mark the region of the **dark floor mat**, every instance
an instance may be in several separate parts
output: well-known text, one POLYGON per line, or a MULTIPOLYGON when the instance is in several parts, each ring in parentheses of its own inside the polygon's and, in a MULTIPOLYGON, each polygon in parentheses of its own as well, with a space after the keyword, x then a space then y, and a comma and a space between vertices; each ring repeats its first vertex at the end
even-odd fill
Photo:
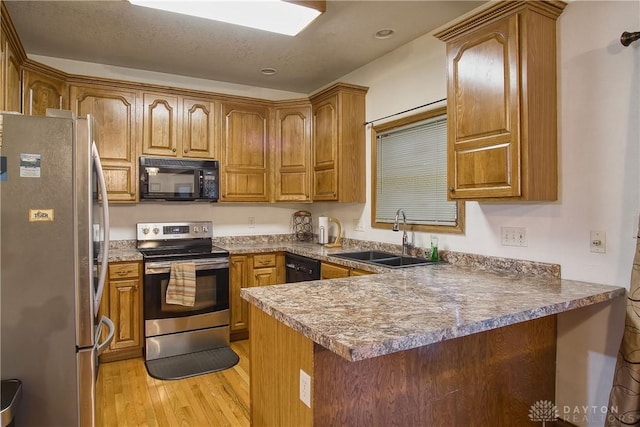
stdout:
POLYGON ((230 348, 226 346, 218 348, 187 354, 151 360, 145 362, 149 375, 155 378, 163 380, 173 380, 195 376, 227 369, 237 364, 239 360, 239 356, 230 348))

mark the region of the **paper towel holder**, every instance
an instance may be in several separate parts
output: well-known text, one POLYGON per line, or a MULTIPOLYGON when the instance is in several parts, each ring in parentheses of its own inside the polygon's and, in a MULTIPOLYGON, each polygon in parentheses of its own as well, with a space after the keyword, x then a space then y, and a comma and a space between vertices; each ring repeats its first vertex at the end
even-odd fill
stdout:
POLYGON ((337 219, 333 217, 328 217, 329 222, 333 222, 337 225, 338 229, 337 233, 336 238, 334 242, 325 244, 325 247, 331 248, 342 247, 341 238, 342 232, 342 228, 340 223, 337 219))

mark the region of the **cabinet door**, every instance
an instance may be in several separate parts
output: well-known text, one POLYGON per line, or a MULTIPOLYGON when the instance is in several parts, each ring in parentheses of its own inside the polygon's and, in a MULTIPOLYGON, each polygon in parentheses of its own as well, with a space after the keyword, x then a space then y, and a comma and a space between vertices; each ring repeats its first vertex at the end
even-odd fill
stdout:
POLYGON ((277 269, 274 265, 274 267, 260 268, 253 268, 253 279, 252 286, 264 286, 277 284, 277 269))
POLYGON ((328 200, 337 200, 338 170, 337 146, 338 140, 338 113, 337 96, 333 96, 314 105, 313 112, 314 129, 313 148, 313 195, 312 197, 314 201, 328 200))
POLYGON ((268 186, 268 172, 269 168, 268 159, 268 134, 267 127, 268 113, 266 107, 240 104, 223 104, 221 171, 221 201, 269 201, 268 186))
POLYGON ((144 111, 143 114, 143 141, 142 152, 147 155, 178 156, 177 125, 178 127, 178 98, 175 96, 171 96, 163 94, 144 93, 143 98, 144 111))
POLYGON ((352 269, 350 272, 350 276, 359 276, 375 274, 375 273, 370 271, 358 269, 352 269))
POLYGON ((136 142, 138 135, 137 127, 136 106, 137 93, 133 91, 100 88, 91 86, 71 86, 70 91, 71 107, 75 113, 82 116, 92 114, 95 119, 94 135, 103 165, 108 193, 109 201, 136 201, 137 176, 136 142))
POLYGON ((350 276, 350 271, 349 267, 342 266, 328 263, 321 263, 321 279, 345 278, 350 276))
POLYGON ((190 98, 182 98, 182 154, 185 157, 212 159, 216 158, 217 148, 215 142, 215 118, 214 103, 210 100, 190 98))
POLYGON ((110 281, 109 292, 109 318, 114 322, 115 332, 113 340, 109 346, 110 350, 119 350, 136 347, 140 347, 142 344, 141 338, 140 317, 140 297, 138 292, 140 284, 139 279, 124 280, 110 281))
POLYGON ((13 49, 5 38, 4 46, 5 50, 4 71, 5 69, 4 82, 4 90, 3 94, 4 98, 4 109, 7 111, 21 112, 21 66, 18 58, 15 54, 13 49))
POLYGON ((230 256, 230 329, 232 333, 245 332, 248 327, 248 303, 240 297, 240 292, 241 288, 249 286, 248 263, 248 257, 244 255, 230 256))
POLYGON ((520 192, 520 130, 518 109, 519 103, 519 72, 520 66, 517 16, 513 16, 458 38, 447 46, 448 64, 448 104, 448 178, 450 198, 469 198, 518 196, 520 192), (484 84, 477 84, 480 75, 484 84))
POLYGON ((311 163, 311 109, 309 105, 297 107, 277 109, 275 121, 275 201, 291 202, 296 201, 310 201, 311 163))
POLYGON ((66 96, 66 83, 62 80, 31 70, 25 69, 23 74, 24 106, 24 113, 28 115, 38 115, 45 116, 47 108, 60 109, 68 108, 68 100, 66 96))

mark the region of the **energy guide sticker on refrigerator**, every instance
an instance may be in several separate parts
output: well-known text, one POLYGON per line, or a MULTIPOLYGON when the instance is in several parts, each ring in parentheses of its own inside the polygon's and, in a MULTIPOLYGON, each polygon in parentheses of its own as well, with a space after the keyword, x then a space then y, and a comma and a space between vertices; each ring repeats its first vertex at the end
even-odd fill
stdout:
POLYGON ((27 177, 40 178, 41 174, 41 154, 20 154, 20 177, 27 177))

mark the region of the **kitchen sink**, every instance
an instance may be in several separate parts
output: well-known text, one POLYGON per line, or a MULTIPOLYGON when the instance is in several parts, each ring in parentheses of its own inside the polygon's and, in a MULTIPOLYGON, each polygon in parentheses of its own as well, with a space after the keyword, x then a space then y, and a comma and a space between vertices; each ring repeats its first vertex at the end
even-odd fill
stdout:
POLYGON ((372 250, 368 251, 352 252, 335 254, 332 256, 357 260, 366 261, 372 261, 380 259, 385 259, 399 257, 399 255, 391 253, 379 251, 372 250))
POLYGON ((391 267, 402 267, 415 266, 435 263, 435 262, 425 258, 404 256, 397 257, 385 259, 381 259, 374 261, 378 264, 385 265, 391 267))
POLYGON ((359 252, 350 252, 333 254, 333 256, 361 261, 378 265, 382 265, 393 268, 398 268, 432 264, 436 262, 425 258, 418 257, 404 256, 381 251, 361 251, 359 252))

